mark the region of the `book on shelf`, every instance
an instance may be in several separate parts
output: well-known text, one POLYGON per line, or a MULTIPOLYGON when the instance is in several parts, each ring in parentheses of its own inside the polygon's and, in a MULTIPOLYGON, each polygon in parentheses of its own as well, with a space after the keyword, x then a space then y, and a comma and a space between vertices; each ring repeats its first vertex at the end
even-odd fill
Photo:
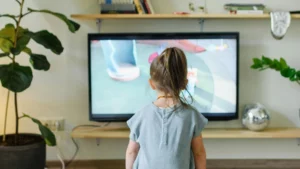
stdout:
POLYGON ((128 11, 122 10, 124 11, 116 10, 111 10, 107 11, 101 11, 101 14, 138 14, 138 12, 136 11, 128 11))
POLYGON ((137 12, 136 8, 134 4, 100 4, 100 8, 101 14, 115 13, 119 13, 122 14, 120 13, 132 14, 136 14, 137 12))
POLYGON ((144 0, 146 6, 150 12, 150 14, 155 14, 155 13, 154 9, 150 0, 144 0))
POLYGON ((145 12, 140 2, 140 0, 133 0, 135 5, 138 12, 138 14, 145 14, 145 12))
POLYGON ((141 3, 142 9, 144 14, 151 14, 150 9, 149 11, 146 5, 144 0, 140 0, 140 5, 141 3))
POLYGON ((133 4, 133 0, 98 0, 98 3, 101 4, 133 4))
POLYGON ((237 10, 235 11, 230 11, 230 14, 242 14, 240 15, 245 14, 258 14, 259 15, 264 14, 264 11, 262 10, 237 10))
POLYGON ((123 13, 142 14, 154 14, 153 6, 152 5, 150 1, 151 0, 98 0, 100 7, 101 14, 108 14, 117 13, 119 14, 123 13))
POLYGON ((145 14, 154 14, 154 11, 151 3, 150 0, 140 0, 141 7, 142 7, 144 15, 145 14))
POLYGON ((122 10, 120 11, 124 10, 127 11, 125 10, 130 11, 135 11, 135 5, 133 4, 101 4, 100 6, 101 10, 107 11, 108 10, 122 10))
POLYGON ((263 10, 265 9, 265 5, 261 4, 225 4, 224 7, 226 10, 231 11, 250 10, 248 11, 253 10, 263 10))

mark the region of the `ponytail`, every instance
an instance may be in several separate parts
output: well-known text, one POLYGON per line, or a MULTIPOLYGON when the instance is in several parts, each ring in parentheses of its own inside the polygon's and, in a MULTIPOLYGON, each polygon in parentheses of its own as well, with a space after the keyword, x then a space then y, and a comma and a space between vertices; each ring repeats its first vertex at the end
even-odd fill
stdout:
MULTIPOLYGON (((168 48, 164 50, 160 56, 156 59, 154 61, 151 65, 150 72, 151 78, 158 84, 157 88, 161 91, 165 92, 165 94, 169 94, 173 97, 174 101, 180 101, 183 105, 187 105, 187 99, 184 97, 180 97, 182 90, 186 90, 187 82, 187 76, 188 72, 187 67, 187 61, 186 57, 184 53, 181 49, 174 47, 172 48, 168 48)), ((191 99, 192 98, 190 94, 189 94, 191 99)))

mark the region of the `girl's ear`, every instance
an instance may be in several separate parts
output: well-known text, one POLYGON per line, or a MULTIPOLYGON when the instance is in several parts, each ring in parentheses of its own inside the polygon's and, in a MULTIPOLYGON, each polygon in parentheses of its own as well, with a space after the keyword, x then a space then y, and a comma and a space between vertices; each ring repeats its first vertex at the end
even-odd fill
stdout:
POLYGON ((150 87, 154 90, 156 90, 156 88, 153 81, 150 79, 149 78, 149 83, 150 87))

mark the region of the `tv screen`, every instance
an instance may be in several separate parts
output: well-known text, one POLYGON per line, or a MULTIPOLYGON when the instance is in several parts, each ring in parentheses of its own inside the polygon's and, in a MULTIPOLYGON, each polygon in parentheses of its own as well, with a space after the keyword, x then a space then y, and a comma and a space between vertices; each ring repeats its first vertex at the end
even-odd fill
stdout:
MULTIPOLYGON (((168 47, 177 47, 181 49, 185 52, 188 63, 188 82, 187 89, 193 97, 192 105, 196 108, 206 117, 210 120, 229 120, 238 118, 238 69, 239 33, 127 33, 117 34, 113 34, 89 34, 88 38, 89 58, 89 92, 90 120, 95 121, 126 121, 136 112, 144 106, 156 100, 156 93, 150 87, 148 83, 150 76, 149 69, 152 61, 158 56, 168 47)), ((183 91, 181 96, 185 96, 187 92, 183 91)))

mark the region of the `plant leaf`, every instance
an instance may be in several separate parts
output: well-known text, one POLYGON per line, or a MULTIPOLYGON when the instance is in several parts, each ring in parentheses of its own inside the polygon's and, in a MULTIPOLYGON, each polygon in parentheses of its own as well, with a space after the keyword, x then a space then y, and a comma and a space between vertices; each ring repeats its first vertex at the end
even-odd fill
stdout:
POLYGON ((16 48, 12 48, 12 50, 11 50, 13 54, 18 55, 24 50, 24 47, 25 49, 30 40, 30 37, 26 34, 29 32, 28 29, 25 29, 21 27, 19 27, 18 30, 17 43, 16 48))
POLYGON ((252 69, 256 69, 263 68, 259 65, 253 64, 251 67, 252 69))
POLYGON ((283 58, 280 58, 280 62, 282 70, 283 69, 288 68, 288 66, 286 62, 283 58))
POLYGON ((3 57, 9 56, 9 53, 0 53, 0 58, 3 57))
POLYGON ((291 82, 292 80, 293 82, 298 80, 297 76, 292 76, 289 78, 291 82))
POLYGON ((261 60, 258 58, 253 58, 253 60, 254 64, 259 65, 261 64, 261 60))
POLYGON ((6 28, 1 29, 0 32, 0 38, 6 39, 12 41, 10 42, 14 42, 15 38, 15 28, 13 24, 8 24, 4 27, 6 28))
POLYGON ((264 56, 262 56, 262 60, 263 64, 265 64, 270 65, 272 62, 273 61, 269 58, 264 56))
POLYGON ((290 77, 294 77, 296 74, 296 70, 293 68, 289 68, 288 75, 290 77))
POLYGON ((50 67, 50 64, 47 59, 46 56, 38 54, 31 54, 30 57, 30 62, 34 68, 34 69, 39 70, 41 70, 48 71, 50 67))
POLYGON ((297 76, 300 81, 300 71, 299 69, 296 73, 297 76))
POLYGON ((274 69, 278 71, 282 70, 281 69, 281 65, 279 61, 275 59, 274 59, 273 63, 274 65, 274 69))
POLYGON ((25 47, 22 51, 28 54, 29 55, 33 54, 32 53, 31 49, 27 47, 25 47))
POLYGON ((13 24, 7 24, 4 28, 0 30, 0 48, 3 52, 8 53, 12 52, 11 51, 12 46, 13 48, 13 43, 15 36, 15 29, 13 24))
POLYGON ((66 16, 60 13, 53 12, 49 10, 36 10, 29 8, 28 9, 29 11, 34 12, 38 12, 50 14, 54 16, 55 16, 60 19, 66 23, 69 29, 72 33, 74 33, 79 30, 80 26, 80 25, 73 21, 68 19, 66 16))
POLYGON ((61 54, 63 52, 64 48, 63 48, 61 43, 59 39, 54 35, 46 30, 41 30, 43 31, 35 32, 37 33, 29 32, 28 35, 32 39, 39 44, 43 45, 45 48, 50 49, 53 53, 57 54, 61 54))
POLYGON ((21 66, 17 63, 12 63, 8 65, 0 65, 0 79, 3 87, 4 87, 14 92, 21 92, 28 88, 31 84, 33 77, 31 68, 26 66, 21 66))
POLYGON ((1 39, 0 37, 0 48, 3 52, 8 53, 12 52, 11 51, 11 48, 13 48, 13 43, 9 40, 5 39, 1 39))
POLYGON ((289 77, 288 74, 288 70, 290 69, 287 68, 280 71, 280 72, 283 77, 289 77))
POLYGON ((56 138, 52 131, 41 123, 38 119, 33 118, 26 114, 24 114, 24 117, 26 117, 30 119, 35 123, 37 124, 41 133, 41 134, 45 141, 48 146, 56 146, 56 138))
POLYGON ((296 74, 296 70, 292 68, 286 68, 281 70, 281 74, 282 76, 287 78, 294 77, 296 74))
POLYGON ((253 58, 253 63, 254 63, 251 67, 252 69, 256 69, 264 67, 263 66, 261 60, 257 58, 253 58))

